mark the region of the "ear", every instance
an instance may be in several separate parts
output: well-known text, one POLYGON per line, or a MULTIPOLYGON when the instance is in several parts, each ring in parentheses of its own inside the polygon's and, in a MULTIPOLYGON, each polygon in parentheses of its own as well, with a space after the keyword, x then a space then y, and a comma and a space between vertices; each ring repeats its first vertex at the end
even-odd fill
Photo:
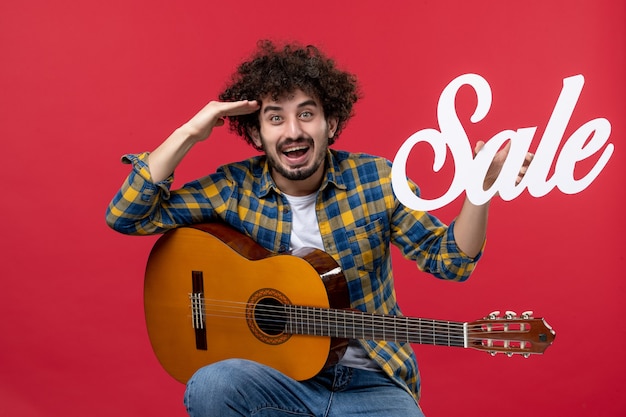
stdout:
POLYGON ((334 137, 336 131, 338 126, 338 119, 335 117, 330 117, 327 119, 328 131, 328 135, 329 139, 334 137))
POLYGON ((257 128, 253 126, 248 128, 247 131, 248 134, 258 148, 262 148, 262 143, 259 132, 257 128))

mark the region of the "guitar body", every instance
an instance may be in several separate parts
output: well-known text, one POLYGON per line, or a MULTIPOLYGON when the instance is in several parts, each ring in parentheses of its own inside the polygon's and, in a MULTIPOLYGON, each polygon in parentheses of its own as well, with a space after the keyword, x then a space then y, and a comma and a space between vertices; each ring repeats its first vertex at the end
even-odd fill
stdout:
POLYGON ((324 308, 349 308, 349 300, 344 277, 334 260, 326 253, 313 249, 291 255, 274 255, 246 237, 221 224, 215 223, 175 229, 160 237, 151 251, 145 274, 144 295, 145 312, 148 334, 157 358, 168 373, 181 382, 186 382, 197 369, 212 363, 231 358, 243 358, 266 364, 298 380, 310 379, 326 365, 339 359, 347 343, 344 339, 286 333, 263 327, 254 310, 255 305, 264 303, 301 305, 324 308))

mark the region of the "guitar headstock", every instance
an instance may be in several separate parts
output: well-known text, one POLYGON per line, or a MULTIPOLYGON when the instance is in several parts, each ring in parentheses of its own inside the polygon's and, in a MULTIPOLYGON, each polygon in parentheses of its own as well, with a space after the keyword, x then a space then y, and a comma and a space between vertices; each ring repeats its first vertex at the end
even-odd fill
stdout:
POLYGON ((513 311, 507 311, 502 318, 499 311, 495 311, 483 319, 467 323, 467 333, 468 347, 489 352, 493 355, 504 353, 511 357, 516 353, 528 358, 531 354, 542 354, 551 345, 555 338, 555 331, 547 324, 543 318, 533 318, 530 311, 525 312, 519 317, 513 311))

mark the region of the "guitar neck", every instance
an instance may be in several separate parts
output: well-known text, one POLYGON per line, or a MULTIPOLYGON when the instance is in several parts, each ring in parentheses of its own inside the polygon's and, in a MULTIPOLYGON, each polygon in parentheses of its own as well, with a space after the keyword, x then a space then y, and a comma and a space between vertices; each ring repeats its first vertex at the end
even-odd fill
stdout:
POLYGON ((444 346, 467 347, 467 323, 398 316, 374 314, 351 310, 318 308, 317 307, 292 306, 286 306, 284 329, 288 333, 351 339, 361 339, 403 342, 444 346))

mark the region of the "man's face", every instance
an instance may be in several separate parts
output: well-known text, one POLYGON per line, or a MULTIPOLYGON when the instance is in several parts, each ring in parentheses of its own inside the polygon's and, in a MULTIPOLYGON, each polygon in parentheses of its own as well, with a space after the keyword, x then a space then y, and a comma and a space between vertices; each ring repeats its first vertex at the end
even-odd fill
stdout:
POLYGON ((299 89, 294 92, 282 96, 275 101, 268 97, 262 100, 260 112, 260 132, 250 132, 255 144, 265 151, 272 171, 272 175, 278 187, 284 192, 294 195, 305 195, 316 191, 321 183, 324 170, 324 163, 328 145, 328 139, 333 136, 336 130, 337 124, 335 119, 326 119, 321 104, 317 99, 306 94, 299 89))

